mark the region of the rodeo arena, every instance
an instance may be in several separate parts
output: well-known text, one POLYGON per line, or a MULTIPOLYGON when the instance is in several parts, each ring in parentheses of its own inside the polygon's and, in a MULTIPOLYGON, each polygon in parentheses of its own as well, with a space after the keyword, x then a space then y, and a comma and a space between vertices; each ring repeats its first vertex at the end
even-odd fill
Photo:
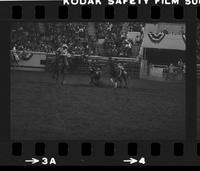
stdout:
POLYGON ((12 24, 11 29, 10 59, 11 63, 11 135, 12 139, 30 140, 88 140, 127 140, 134 139, 138 140, 167 139, 184 139, 185 125, 185 52, 186 46, 185 29, 185 25, 181 23, 155 23, 125 22, 121 23, 109 22, 92 22, 70 23, 58 22, 46 23, 48 22, 38 23, 18 22, 12 24))

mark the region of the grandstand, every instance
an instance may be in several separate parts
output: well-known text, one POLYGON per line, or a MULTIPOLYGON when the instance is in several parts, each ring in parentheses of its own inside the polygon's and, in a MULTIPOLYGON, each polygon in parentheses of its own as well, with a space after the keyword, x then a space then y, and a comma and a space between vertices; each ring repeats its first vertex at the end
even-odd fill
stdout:
MULTIPOLYGON (((80 40, 86 44, 91 47, 91 43, 95 45, 100 39, 104 39, 104 45, 109 43, 109 46, 105 47, 103 51, 109 51, 115 45, 120 48, 125 48, 126 43, 126 35, 129 29, 130 25, 129 23, 108 23, 110 22, 104 23, 94 23, 88 22, 90 23, 27 23, 15 23, 12 25, 11 42, 11 47, 15 46, 19 49, 43 52, 48 52, 55 51, 61 44, 65 43, 69 45, 73 52, 77 45, 76 43, 80 40), (124 37, 120 36, 123 32, 124 37)), ((122 49, 122 54, 117 53, 116 55, 124 56, 122 49)), ((134 27, 132 23, 131 30, 134 31, 134 27)), ((97 55, 95 49, 93 54, 97 55)), ((136 28, 138 31, 137 24, 136 22, 136 28)), ((111 53, 112 56, 116 56, 115 55, 111 53)), ((83 46, 80 43, 79 46, 83 46)), ((131 53, 129 57, 132 57, 131 53)))

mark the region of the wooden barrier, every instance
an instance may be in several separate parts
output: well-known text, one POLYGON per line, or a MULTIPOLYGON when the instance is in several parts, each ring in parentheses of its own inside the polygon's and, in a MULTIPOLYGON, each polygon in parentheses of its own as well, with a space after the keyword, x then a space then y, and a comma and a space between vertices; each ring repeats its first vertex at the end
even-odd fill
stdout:
MULTIPOLYGON (((14 62, 15 63, 11 63, 11 69, 16 70, 34 71, 45 71, 45 65, 46 57, 46 53, 42 53, 26 51, 18 51, 13 53, 16 53, 19 57, 21 54, 21 56, 25 54, 28 55, 26 54, 31 54, 30 58, 26 59, 21 59, 19 62, 18 60, 18 64, 14 62)), ((12 50, 11 53, 13 52, 12 50)), ((13 55, 12 53, 11 55, 13 55)))
MULTIPOLYGON (((12 69, 20 70, 35 71, 49 71, 50 68, 55 59, 55 52, 51 53, 40 52, 26 51, 16 51, 19 53, 23 53, 32 54, 32 56, 29 60, 25 61, 21 60, 18 65, 14 64, 12 65, 12 69)), ((73 55, 75 57, 71 60, 75 60, 72 62, 74 65, 71 71, 72 73, 83 74, 88 74, 89 70, 88 68, 89 66, 88 60, 92 60, 93 59, 97 60, 100 65, 102 66, 103 70, 104 73, 107 74, 109 69, 108 65, 108 61, 109 57, 97 56, 91 55, 89 56, 73 55)), ((112 57, 112 59, 125 64, 125 68, 127 71, 130 77, 135 78, 139 78, 140 76, 140 62, 139 62, 134 58, 116 57, 112 57)), ((12 49, 11 52, 13 52, 12 49)))
MULTIPOLYGON (((92 56, 82 57, 79 55, 74 55, 75 58, 74 59, 76 64, 71 71, 72 73, 81 74, 89 74, 89 65, 88 60, 92 60, 93 59, 97 60, 99 65, 101 65, 104 75, 108 75, 109 71, 108 60, 109 59, 108 57, 98 56, 92 56)), ((117 62, 121 62, 125 64, 125 68, 131 78, 135 78, 139 79, 140 75, 140 62, 136 61, 137 60, 132 58, 116 57, 111 57, 115 60, 116 58, 117 62)), ((51 65, 52 61, 52 60, 56 57, 48 54, 46 62, 46 67, 48 71, 49 65, 51 65)))

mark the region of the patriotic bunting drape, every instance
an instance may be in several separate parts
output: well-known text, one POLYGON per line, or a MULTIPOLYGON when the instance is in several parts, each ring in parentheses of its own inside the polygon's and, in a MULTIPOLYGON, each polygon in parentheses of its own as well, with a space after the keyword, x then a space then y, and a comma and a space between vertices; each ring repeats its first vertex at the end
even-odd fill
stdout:
POLYGON ((148 32, 148 35, 151 41, 155 43, 160 43, 163 39, 165 37, 165 33, 163 32, 158 33, 154 33, 150 32, 149 34, 148 32))
POLYGON ((30 58, 31 60, 31 58, 33 55, 33 53, 29 52, 27 52, 23 51, 25 52, 21 51, 12 51, 12 55, 16 58, 17 57, 20 59, 18 60, 23 60, 28 61, 30 58))
MULTIPOLYGON (((158 33, 154 33, 150 32, 149 34, 148 32, 148 36, 152 42, 156 43, 160 43, 162 41, 166 34, 163 32, 158 33)), ((186 38, 185 34, 182 34, 182 37, 185 44, 186 42, 186 38)))

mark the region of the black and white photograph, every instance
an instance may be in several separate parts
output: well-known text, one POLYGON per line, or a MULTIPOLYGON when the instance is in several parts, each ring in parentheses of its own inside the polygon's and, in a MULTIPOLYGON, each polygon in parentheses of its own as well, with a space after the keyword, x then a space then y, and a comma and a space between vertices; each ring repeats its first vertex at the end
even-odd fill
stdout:
POLYGON ((200 23, 198 23, 197 26, 197 39, 196 43, 197 41, 196 54, 197 55, 196 62, 197 64, 196 67, 197 85, 197 138, 200 139, 200 23))
MULTIPOLYGON (((185 139, 185 84, 186 58, 185 54, 186 46, 186 27, 184 23, 177 23, 161 22, 157 23, 133 22, 12 22, 10 28, 10 66, 11 130, 11 139, 14 140, 181 140, 185 139)), ((200 122, 200 111, 198 117, 198 122, 200 122)))

